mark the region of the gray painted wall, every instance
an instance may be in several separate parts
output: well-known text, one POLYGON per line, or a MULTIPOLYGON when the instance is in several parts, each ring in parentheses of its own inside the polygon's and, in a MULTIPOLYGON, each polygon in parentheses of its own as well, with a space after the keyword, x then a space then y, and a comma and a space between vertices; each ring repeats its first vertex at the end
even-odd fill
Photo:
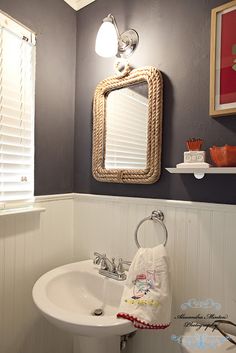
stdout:
POLYGON ((210 9, 226 1, 216 0, 178 0, 150 0, 146 1, 134 0, 98 0, 77 13, 61 0, 20 0, 0 0, 0 8, 33 30, 37 33, 36 96, 36 130, 35 191, 36 195, 72 192, 103 194, 227 203, 236 203, 235 175, 224 176, 220 175, 208 176, 200 181, 195 180, 191 175, 184 176, 168 174, 163 167, 172 166, 183 160, 184 140, 190 137, 202 137, 205 141, 205 149, 212 145, 236 144, 236 118, 232 117, 213 119, 208 116, 209 85, 210 9), (160 181, 152 185, 129 185, 100 183, 93 179, 91 171, 92 100, 95 88, 98 82, 106 77, 114 74, 113 66, 114 60, 101 58, 95 54, 94 47, 96 35, 102 19, 111 11, 116 17, 121 31, 129 27, 135 28, 140 34, 140 45, 129 62, 135 67, 154 65, 162 71, 164 78, 164 112, 162 174, 160 181), (75 126, 74 121, 75 99, 76 103, 75 126), (76 40, 76 16, 77 18, 77 43, 76 40), (75 97, 75 76, 76 78, 76 100, 75 97))
POLYGON ((236 203, 236 175, 230 175, 226 176, 218 175, 207 176, 199 182, 190 175, 181 176, 168 174, 163 167, 173 166, 182 161, 185 148, 184 141, 190 137, 202 137, 205 141, 205 148, 215 145, 236 144, 236 117, 227 117, 215 119, 209 117, 208 111, 209 93, 209 55, 210 33, 210 9, 228 1, 216 0, 150 0, 146 1, 134 0, 98 0, 77 13, 77 76, 75 131, 75 192, 85 193, 119 195, 156 198, 226 203, 236 203), (153 65, 162 71, 164 78, 164 116, 163 139, 162 174, 160 181, 152 185, 129 185, 101 183, 92 178, 91 167, 92 101, 95 87, 100 80, 114 74, 113 65, 114 60, 101 58, 95 54, 94 47, 96 34, 102 20, 108 13, 112 13, 116 18, 121 31, 130 27, 136 29, 140 36, 140 43, 138 49, 131 58, 130 63, 135 67, 153 65))
POLYGON ((75 84, 76 32, 76 12, 71 8, 62 0, 0 0, 0 9, 13 17, 37 33, 36 82, 36 91, 35 168, 35 195, 65 193, 73 191, 73 160, 74 138, 74 118, 75 84))

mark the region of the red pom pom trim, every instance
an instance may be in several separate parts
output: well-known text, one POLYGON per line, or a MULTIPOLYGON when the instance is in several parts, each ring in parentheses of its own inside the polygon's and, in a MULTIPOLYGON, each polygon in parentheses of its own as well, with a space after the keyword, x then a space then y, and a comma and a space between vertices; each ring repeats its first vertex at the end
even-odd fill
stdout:
POLYGON ((133 322, 135 328, 142 329, 156 329, 156 330, 160 329, 164 329, 170 326, 170 322, 169 324, 151 324, 141 320, 136 317, 133 316, 128 314, 129 313, 118 313, 117 316, 117 318, 123 318, 131 321, 132 322, 133 322))

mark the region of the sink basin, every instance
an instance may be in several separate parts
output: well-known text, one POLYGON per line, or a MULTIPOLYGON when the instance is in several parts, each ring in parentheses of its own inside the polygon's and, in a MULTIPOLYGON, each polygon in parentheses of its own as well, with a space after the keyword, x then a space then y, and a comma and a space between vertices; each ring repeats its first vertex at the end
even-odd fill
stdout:
POLYGON ((114 336, 121 336, 135 331, 135 329, 130 321, 116 318, 123 289, 124 282, 120 282, 103 276, 98 273, 98 266, 94 265, 92 260, 88 260, 65 265, 54 269, 40 277, 33 287, 33 298, 34 302, 43 315, 51 322, 57 326, 76 335, 99 337, 114 336), (100 316, 94 316, 94 311, 100 308, 104 315, 100 316))

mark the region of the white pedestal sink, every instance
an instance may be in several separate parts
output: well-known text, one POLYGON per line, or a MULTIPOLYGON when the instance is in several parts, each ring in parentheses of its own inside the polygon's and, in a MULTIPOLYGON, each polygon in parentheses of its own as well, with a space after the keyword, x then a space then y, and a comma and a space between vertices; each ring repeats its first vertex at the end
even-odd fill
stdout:
POLYGON ((36 305, 43 315, 51 322, 57 326, 74 334, 74 353, 120 353, 120 336, 128 334, 136 330, 130 321, 116 318, 123 289, 124 282, 120 282, 103 276, 98 273, 98 266, 94 265, 92 260, 88 260, 70 264, 56 268, 40 277, 33 287, 33 299, 36 305), (102 309, 103 316, 94 316, 95 309, 102 309))

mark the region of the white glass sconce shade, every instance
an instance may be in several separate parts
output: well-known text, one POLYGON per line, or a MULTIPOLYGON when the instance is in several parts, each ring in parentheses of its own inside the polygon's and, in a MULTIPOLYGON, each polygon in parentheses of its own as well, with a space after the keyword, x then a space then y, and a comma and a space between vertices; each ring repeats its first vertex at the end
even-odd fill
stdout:
POLYGON ((117 33, 115 27, 112 22, 108 22, 104 21, 101 26, 97 34, 96 41, 95 50, 97 54, 103 57, 112 57, 116 56, 118 49, 118 40, 117 33))
POLYGON ((103 22, 97 34, 96 42, 95 46, 95 50, 97 54, 103 57, 116 57, 114 56, 126 58, 130 56, 134 51, 138 45, 139 39, 138 33, 134 30, 130 29, 122 33, 120 33, 114 16, 110 14, 105 18, 104 17, 103 22))

